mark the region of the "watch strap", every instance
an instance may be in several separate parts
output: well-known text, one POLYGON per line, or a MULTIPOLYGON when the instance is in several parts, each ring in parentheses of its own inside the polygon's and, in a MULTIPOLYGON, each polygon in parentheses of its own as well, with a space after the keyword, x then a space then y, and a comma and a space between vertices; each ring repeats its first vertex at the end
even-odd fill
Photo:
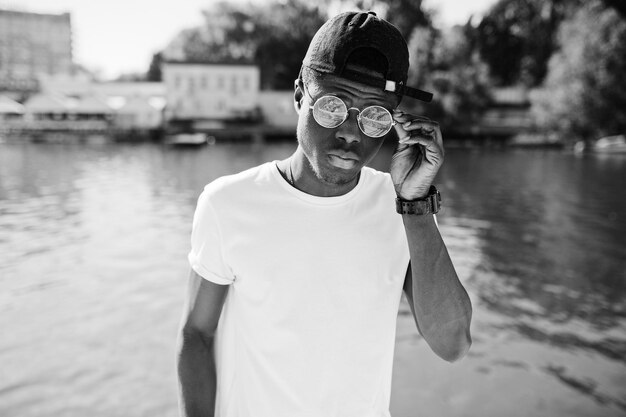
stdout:
POLYGON ((435 186, 431 185, 428 195, 422 198, 414 200, 404 200, 400 198, 396 198, 396 211, 400 214, 422 215, 429 214, 435 214, 440 210, 441 204, 441 195, 435 186))

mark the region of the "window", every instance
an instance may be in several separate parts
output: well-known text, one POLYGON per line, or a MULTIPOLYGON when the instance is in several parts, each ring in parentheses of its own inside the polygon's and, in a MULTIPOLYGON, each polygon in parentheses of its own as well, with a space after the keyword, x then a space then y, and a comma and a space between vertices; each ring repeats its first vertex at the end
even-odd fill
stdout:
POLYGON ((238 88, 237 77, 238 76, 234 75, 231 77, 230 90, 231 94, 236 95, 238 94, 238 88))

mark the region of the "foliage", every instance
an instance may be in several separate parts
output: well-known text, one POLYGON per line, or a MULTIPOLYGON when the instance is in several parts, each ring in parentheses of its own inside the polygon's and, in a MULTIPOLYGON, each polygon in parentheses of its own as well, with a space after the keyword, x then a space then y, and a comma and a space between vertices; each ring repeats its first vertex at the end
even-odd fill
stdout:
POLYGON ((405 39, 409 39, 416 28, 423 27, 428 27, 432 25, 431 15, 422 7, 423 0, 389 0, 385 1, 377 0, 336 0, 330 3, 333 8, 343 11, 354 10, 370 10, 376 12, 378 16, 382 17, 394 24, 399 30, 405 39))
POLYGON ((623 87, 623 79, 626 72, 626 20, 614 9, 605 7, 597 0, 588 3, 569 20, 563 23, 559 35, 561 50, 550 59, 549 72, 544 87, 532 96, 534 114, 540 126, 560 133, 571 139, 594 139, 601 136, 626 132, 626 91, 623 87))
POLYGON ((488 70, 477 53, 474 30, 469 24, 441 31, 433 27, 430 13, 422 8, 422 0, 393 0, 384 2, 373 0, 364 0, 352 2, 345 0, 343 4, 352 4, 363 10, 373 10, 399 28, 409 45, 410 59, 410 70, 408 84, 433 92, 435 96, 433 102, 427 104, 408 99, 404 100, 402 106, 406 109, 439 121, 443 126, 459 128, 476 122, 490 101, 489 89, 488 70))
POLYGON ((150 65, 145 77, 147 81, 154 82, 158 82, 162 81, 162 72, 163 56, 161 52, 153 54, 153 56, 150 65))
POLYGON ((470 26, 454 26, 446 31, 439 31, 433 28, 422 28, 414 32, 409 44, 411 53, 411 70, 408 84, 432 91, 435 97, 432 103, 424 104, 417 102, 403 104, 411 107, 415 112, 439 121, 443 127, 452 130, 469 126, 477 121, 490 101, 488 70, 486 66, 481 60, 472 42, 470 26))
MULTIPOLYGON (((204 26, 184 30, 172 41, 164 53, 167 59, 201 62, 228 63, 257 63, 261 69, 261 88, 292 89, 308 45, 316 31, 327 20, 327 9, 322 6, 314 6, 304 0, 274 0, 270 3, 259 3, 249 4, 218 2, 211 9, 204 12, 204 26)), ((397 26, 407 39, 416 27, 430 24, 430 17, 422 9, 420 0, 395 0, 383 2, 376 0, 337 0, 331 5, 337 8, 375 10, 397 26)))
MULTIPOLYGON (((253 62, 259 65, 261 72, 261 84, 264 89, 292 89, 306 51, 315 32, 327 19, 327 8, 312 6, 304 0, 275 0, 271 3, 242 4, 221 2, 204 12, 205 24, 201 27, 184 30, 170 45, 163 54, 169 59, 220 63, 239 62, 253 62)), ((329 5, 337 9, 352 10, 356 8, 375 11, 398 27, 408 41, 411 58, 410 83, 419 87, 433 88, 436 95, 433 103, 415 109, 422 114, 427 114, 445 123, 466 124, 475 120, 488 101, 486 68, 479 58, 470 26, 460 27, 452 31, 441 32, 433 28, 429 13, 422 9, 422 0, 336 0, 329 5)), ((406 100, 407 106, 411 100, 406 100)))
POLYGON ((261 67, 262 79, 261 77, 262 86, 266 88, 272 87, 276 89, 292 89, 312 37, 326 20, 326 16, 320 9, 306 5, 296 0, 289 0, 277 4, 271 7, 259 10, 259 18, 258 30, 254 35, 258 42, 254 56, 254 61, 261 67))
POLYGON ((310 41, 316 31, 326 19, 324 14, 316 7, 308 5, 302 0, 275 1, 271 3, 258 4, 218 3, 210 10, 204 12, 205 23, 202 27, 185 30, 174 40, 166 50, 165 55, 170 59, 218 63, 257 63, 260 67, 262 88, 292 89, 307 48, 310 41))
POLYGON ((615 11, 619 13, 623 19, 626 19, 626 3, 622 0, 604 0, 604 4, 608 7, 611 7, 615 9, 615 11))
POLYGON ((399 30, 405 39, 409 39, 416 28, 432 26, 431 16, 423 9, 422 0, 389 0, 385 1, 375 0, 359 0, 357 1, 346 1, 340 2, 346 5, 354 5, 350 9, 369 10, 375 11, 379 15, 395 25, 399 30))
POLYGON ((482 59, 488 64, 491 75, 496 85, 505 86, 520 84, 531 87, 541 84, 546 74, 548 61, 556 46, 556 36, 560 23, 569 16, 582 4, 582 0, 499 0, 481 20, 475 32, 476 40, 482 59))

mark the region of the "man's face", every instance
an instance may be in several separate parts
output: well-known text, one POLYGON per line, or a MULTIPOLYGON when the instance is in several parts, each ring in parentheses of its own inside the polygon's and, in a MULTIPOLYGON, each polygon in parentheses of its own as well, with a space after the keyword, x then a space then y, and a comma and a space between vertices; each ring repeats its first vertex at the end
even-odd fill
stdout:
POLYGON ((328 186, 341 186, 355 181, 360 171, 376 154, 384 141, 384 137, 374 138, 365 135, 359 128, 357 122, 357 111, 349 110, 348 118, 337 128, 326 128, 319 125, 313 117, 312 107, 316 100, 325 95, 333 95, 342 99, 348 108, 356 107, 360 110, 372 105, 380 105, 392 112, 397 105, 397 99, 395 95, 370 86, 328 74, 322 80, 305 85, 300 81, 296 87, 296 106, 299 113, 297 136, 299 144, 317 181, 328 186))

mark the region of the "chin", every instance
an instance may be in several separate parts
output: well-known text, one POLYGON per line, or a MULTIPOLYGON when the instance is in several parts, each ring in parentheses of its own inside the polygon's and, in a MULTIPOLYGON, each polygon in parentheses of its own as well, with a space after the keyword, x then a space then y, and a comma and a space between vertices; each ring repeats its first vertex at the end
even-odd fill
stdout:
POLYGON ((331 165, 331 166, 316 169, 315 172, 318 178, 322 181, 329 184, 336 185, 345 185, 350 183, 355 180, 360 172, 360 167, 348 170, 343 169, 335 167, 331 165))

